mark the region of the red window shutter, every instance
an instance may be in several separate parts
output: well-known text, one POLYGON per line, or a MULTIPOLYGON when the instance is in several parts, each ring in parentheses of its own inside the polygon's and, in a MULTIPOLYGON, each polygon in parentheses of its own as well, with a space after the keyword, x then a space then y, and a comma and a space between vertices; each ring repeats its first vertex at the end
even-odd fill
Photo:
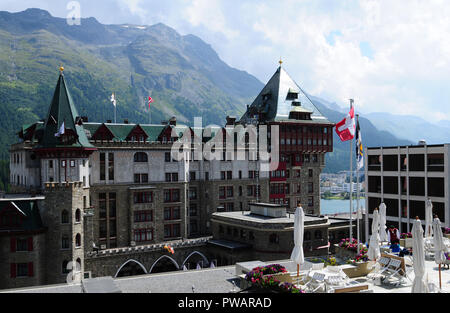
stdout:
POLYGON ((11 278, 16 278, 16 265, 15 263, 11 263, 11 268, 10 266, 11 270, 11 278))
POLYGON ((34 270, 33 266, 33 262, 29 262, 28 265, 28 277, 33 277, 34 275, 34 271, 32 270, 34 270))
POLYGON ((28 251, 33 251, 33 237, 29 237, 28 240, 28 251))
POLYGON ((10 240, 10 248, 11 252, 16 252, 16 239, 15 237, 11 237, 10 240))

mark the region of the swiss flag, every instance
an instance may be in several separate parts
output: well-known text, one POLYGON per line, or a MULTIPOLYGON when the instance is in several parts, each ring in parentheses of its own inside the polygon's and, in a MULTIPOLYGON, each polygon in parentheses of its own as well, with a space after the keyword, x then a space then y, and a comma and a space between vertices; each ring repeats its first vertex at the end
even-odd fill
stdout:
POLYGON ((340 137, 341 141, 346 141, 351 140, 355 137, 355 133, 356 127, 354 115, 354 110, 353 106, 352 106, 349 113, 345 119, 336 124, 336 128, 335 129, 338 136, 340 137))
POLYGON ((148 100, 148 104, 150 110, 150 104, 154 102, 154 101, 149 95, 148 100))

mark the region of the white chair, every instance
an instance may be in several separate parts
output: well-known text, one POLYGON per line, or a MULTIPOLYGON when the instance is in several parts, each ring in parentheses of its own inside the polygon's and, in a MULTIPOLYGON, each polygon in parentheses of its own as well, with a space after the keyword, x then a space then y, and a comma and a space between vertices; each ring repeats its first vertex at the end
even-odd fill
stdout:
POLYGON ((389 281, 389 279, 393 278, 397 279, 396 283, 394 284, 397 286, 404 281, 404 279, 406 276, 406 274, 402 268, 402 264, 401 260, 395 259, 390 259, 390 261, 388 265, 383 272, 383 274, 386 273, 384 277, 383 277, 381 281, 384 282, 389 281))
POLYGON ((311 278, 305 285, 304 287, 310 292, 313 293, 321 289, 326 292, 325 274, 317 272, 315 272, 311 278))
POLYGON ((322 270, 324 267, 324 263, 320 262, 322 263, 312 263, 312 265, 311 269, 314 270, 322 270))
POLYGON ((387 268, 391 259, 386 257, 381 257, 374 266, 375 268, 372 272, 367 275, 367 277, 372 279, 376 279, 376 277, 382 274, 387 268))

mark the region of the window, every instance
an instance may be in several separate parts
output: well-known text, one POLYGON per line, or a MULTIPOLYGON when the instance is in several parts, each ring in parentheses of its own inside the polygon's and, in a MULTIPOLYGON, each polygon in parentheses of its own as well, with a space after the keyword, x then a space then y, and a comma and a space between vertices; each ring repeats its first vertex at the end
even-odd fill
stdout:
POLYGON ((232 178, 232 171, 227 171, 227 180, 231 180, 232 178))
POLYGON ((171 162, 171 153, 169 152, 165 152, 165 162, 171 162))
POLYGON ((180 208, 178 207, 168 207, 164 209, 164 220, 176 220, 180 219, 180 208))
POLYGON ((53 160, 49 160, 49 168, 51 168, 52 170, 53 166, 53 160))
POLYGON ((308 205, 309 207, 313 207, 314 205, 314 197, 308 197, 308 205))
POLYGON ((62 160, 61 163, 61 167, 64 168, 66 167, 66 160, 62 160))
POLYGON ((153 229, 149 228, 147 229, 138 229, 134 230, 134 240, 135 242, 139 242, 152 241, 153 239, 153 229))
POLYGON ((69 215, 68 211, 64 209, 61 214, 61 223, 64 224, 68 224, 69 222, 69 215))
POLYGON ((75 215, 75 221, 77 222, 81 222, 81 210, 79 209, 77 209, 75 215))
POLYGON ((225 180, 226 178, 226 172, 225 171, 221 171, 221 180, 225 180))
POLYGON ((153 192, 135 192, 134 195, 134 203, 137 204, 148 203, 152 203, 153 201, 153 192))
POLYGON ((135 152, 134 158, 134 162, 148 162, 148 157, 146 153, 142 152, 137 152, 136 154, 135 152))
POLYGON ((322 231, 320 230, 316 230, 314 233, 315 240, 316 239, 323 239, 322 236, 322 231))
POLYGON ((232 198, 233 196, 233 188, 234 190, 233 186, 228 186, 227 189, 227 198, 232 198))
POLYGON ((106 168, 105 157, 105 153, 100 153, 100 180, 105 180, 106 174, 106 168))
POLYGON ((194 234, 198 233, 198 222, 194 220, 192 222, 191 220, 189 225, 190 233, 190 234, 194 234))
POLYGON ((31 264, 31 270, 33 266, 33 263, 19 263, 17 265, 17 277, 24 277, 33 276, 31 272, 30 274, 30 270, 29 272, 30 267, 29 265, 31 264))
POLYGON ((271 234, 269 237, 269 242, 273 244, 278 244, 279 242, 279 238, 277 234, 271 234))
POLYGON ((81 235, 78 233, 75 238, 75 243, 76 247, 81 247, 81 235))
POLYGON ((189 171, 189 180, 191 181, 195 181, 196 179, 196 172, 191 171, 190 173, 189 171))
POLYGON ((313 193, 314 190, 313 186, 313 182, 309 182, 308 185, 308 193, 313 193))
POLYGON ((100 222, 99 220, 99 238, 106 238, 107 236, 107 222, 105 220, 101 220, 100 222))
POLYGON ((166 224, 168 225, 164 225, 164 236, 165 238, 178 237, 180 236, 180 224, 166 224))
POLYGON ((194 217, 198 215, 197 206, 198 205, 194 203, 190 203, 189 208, 189 216, 194 217))
POLYGON ((70 273, 70 269, 66 268, 68 267, 68 263, 70 263, 66 260, 65 259, 62 263, 62 274, 66 274, 70 273))
POLYGON ((180 190, 178 189, 166 189, 168 190, 164 190, 164 202, 168 203, 169 202, 179 202, 180 200, 180 190))
POLYGON ((317 163, 318 161, 318 155, 317 154, 313 154, 312 157, 312 162, 317 163))
POLYGON ((109 227, 110 225, 110 230, 109 228, 110 233, 110 237, 116 237, 117 233, 116 221, 114 220, 110 220, 109 227))
POLYGON ((116 216, 116 193, 109 193, 109 217, 111 218, 115 218, 116 216))
POLYGON ((102 218, 106 218, 107 212, 106 194, 107 193, 100 193, 99 196, 99 218, 102 219, 102 218))
POLYGON ((311 240, 311 232, 308 231, 304 233, 305 239, 304 237, 305 241, 307 241, 311 240))
POLYGON ((61 249, 70 249, 70 241, 69 236, 65 235, 63 235, 61 239, 61 249))
POLYGON ((134 221, 135 223, 140 222, 151 222, 153 219, 153 211, 151 210, 142 210, 138 211, 135 211, 134 214, 134 221))
POLYGON ((189 200, 196 200, 197 198, 197 189, 195 188, 189 188, 189 200))
POLYGON ((114 153, 109 153, 108 156, 108 168, 109 180, 114 180, 114 153))
POLYGON ((139 174, 138 172, 138 174, 134 174, 134 182, 137 183, 148 183, 148 174, 144 173, 139 174))
POLYGON ((310 161, 310 155, 309 154, 305 154, 303 158, 305 163, 309 163, 310 161))
POLYGON ((75 167, 75 161, 74 160, 70 160, 70 167, 75 167))
POLYGON ((26 239, 17 239, 16 244, 16 251, 20 252, 27 251, 28 251, 28 240, 26 239))
POLYGON ((205 172, 205 180, 208 181, 209 179, 209 172, 205 172))

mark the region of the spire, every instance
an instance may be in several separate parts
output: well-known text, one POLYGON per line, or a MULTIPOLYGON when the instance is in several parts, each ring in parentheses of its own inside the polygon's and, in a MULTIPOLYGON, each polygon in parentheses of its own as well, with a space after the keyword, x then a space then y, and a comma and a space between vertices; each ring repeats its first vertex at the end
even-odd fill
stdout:
POLYGON ((61 65, 60 70, 60 74, 57 82, 52 100, 44 124, 44 132, 42 140, 37 148, 52 148, 77 147, 94 148, 89 142, 82 126, 78 124, 79 117, 78 112, 74 104, 66 84, 63 72, 65 70, 61 65), (65 136, 57 135, 58 133, 61 134, 62 130, 65 136))
POLYGON ((289 75, 281 65, 283 62, 280 57, 280 65, 276 71, 244 114, 240 121, 247 124, 252 122, 257 118, 260 122, 288 120, 293 107, 297 107, 295 110, 311 114, 311 119, 321 123, 330 123, 321 113, 302 89, 289 75))

